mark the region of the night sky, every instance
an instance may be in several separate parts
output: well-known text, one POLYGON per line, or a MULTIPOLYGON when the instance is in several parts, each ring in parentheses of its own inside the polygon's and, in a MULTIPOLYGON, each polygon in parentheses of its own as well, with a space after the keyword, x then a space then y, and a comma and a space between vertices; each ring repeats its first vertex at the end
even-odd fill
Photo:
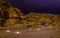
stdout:
POLYGON ((56 14, 60 14, 60 0, 6 0, 6 1, 11 3, 13 6, 18 8, 22 10, 25 14, 30 12, 30 11, 43 13, 51 13, 56 14))

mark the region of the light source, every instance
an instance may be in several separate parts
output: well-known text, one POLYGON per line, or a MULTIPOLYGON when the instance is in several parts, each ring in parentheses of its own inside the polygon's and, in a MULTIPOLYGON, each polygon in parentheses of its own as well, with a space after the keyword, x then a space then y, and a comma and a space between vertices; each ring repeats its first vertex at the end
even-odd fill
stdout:
POLYGON ((23 32, 16 31, 15 33, 17 34, 21 34, 23 32))
POLYGON ((10 32, 10 30, 6 30, 6 32, 10 32))

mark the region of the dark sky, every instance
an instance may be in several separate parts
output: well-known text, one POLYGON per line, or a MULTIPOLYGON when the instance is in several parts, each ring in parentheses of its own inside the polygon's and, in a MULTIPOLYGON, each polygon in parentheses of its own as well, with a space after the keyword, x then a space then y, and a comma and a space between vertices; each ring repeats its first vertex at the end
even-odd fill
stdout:
POLYGON ((9 2, 14 6, 18 8, 23 10, 24 13, 28 13, 29 11, 40 12, 51 13, 56 14, 60 14, 60 0, 5 0, 9 2))

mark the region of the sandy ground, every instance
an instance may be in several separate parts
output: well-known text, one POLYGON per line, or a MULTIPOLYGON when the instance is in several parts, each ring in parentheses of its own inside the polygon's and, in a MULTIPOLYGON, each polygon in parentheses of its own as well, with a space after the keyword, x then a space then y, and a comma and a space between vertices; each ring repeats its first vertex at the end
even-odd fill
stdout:
POLYGON ((31 30, 33 29, 28 30, 30 29, 19 30, 19 28, 17 29, 8 29, 10 30, 6 29, 2 29, 5 31, 1 31, 0 34, 0 38, 60 38, 60 30, 58 29, 51 29, 47 30, 43 29, 45 30, 39 30, 35 29, 31 30))

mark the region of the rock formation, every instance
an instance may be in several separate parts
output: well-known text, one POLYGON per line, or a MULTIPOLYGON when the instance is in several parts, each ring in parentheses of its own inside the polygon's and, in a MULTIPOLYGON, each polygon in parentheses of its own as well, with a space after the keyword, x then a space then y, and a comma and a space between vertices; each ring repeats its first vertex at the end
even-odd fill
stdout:
POLYGON ((4 0, 0 0, 0 26, 2 27, 6 26, 10 26, 14 24, 17 20, 18 18, 18 20, 22 20, 23 13, 22 12, 22 11, 17 8, 14 7, 9 3, 4 0))
POLYGON ((3 0, 0 0, 0 26, 3 27, 22 27, 20 26, 24 27, 28 26, 28 25, 33 27, 46 24, 47 22, 48 25, 55 26, 60 26, 60 17, 59 19, 60 15, 51 14, 39 13, 30 12, 29 14, 25 15, 23 13, 20 9, 14 7, 9 3, 3 0))

